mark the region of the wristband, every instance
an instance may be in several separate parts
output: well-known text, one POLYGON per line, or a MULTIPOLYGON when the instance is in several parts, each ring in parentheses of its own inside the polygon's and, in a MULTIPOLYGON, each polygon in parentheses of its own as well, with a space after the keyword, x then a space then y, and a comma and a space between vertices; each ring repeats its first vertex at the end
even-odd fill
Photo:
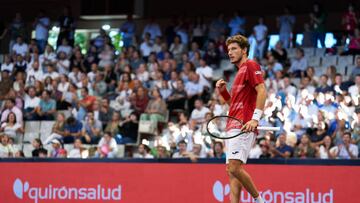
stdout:
POLYGON ((259 121, 261 118, 263 111, 259 109, 255 109, 252 117, 253 120, 259 121))
POLYGON ((229 93, 225 87, 224 90, 220 91, 221 96, 223 97, 225 101, 228 101, 231 97, 229 93))

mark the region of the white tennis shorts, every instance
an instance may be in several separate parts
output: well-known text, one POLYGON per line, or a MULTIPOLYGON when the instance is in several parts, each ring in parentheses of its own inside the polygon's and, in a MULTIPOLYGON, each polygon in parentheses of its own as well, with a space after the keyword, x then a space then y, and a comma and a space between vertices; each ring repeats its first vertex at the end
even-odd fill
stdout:
MULTIPOLYGON (((253 132, 248 132, 250 133, 245 133, 243 134, 230 139, 225 140, 226 152, 226 163, 229 163, 229 159, 238 160, 240 160, 244 163, 246 163, 249 155, 249 153, 256 139, 256 134, 253 132)), ((227 132, 234 135, 240 133, 240 129, 232 129, 227 132)))

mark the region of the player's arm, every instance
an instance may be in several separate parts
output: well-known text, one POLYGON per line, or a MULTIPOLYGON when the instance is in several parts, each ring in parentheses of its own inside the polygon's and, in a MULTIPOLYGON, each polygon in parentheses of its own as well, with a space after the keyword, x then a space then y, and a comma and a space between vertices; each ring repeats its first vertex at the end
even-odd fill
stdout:
POLYGON ((258 125, 260 119, 262 115, 264 109, 266 98, 266 90, 265 85, 264 83, 260 83, 254 87, 257 93, 256 104, 256 108, 253 114, 252 120, 248 121, 243 127, 242 130, 247 132, 254 131, 258 125))
POLYGON ((229 106, 231 102, 231 96, 227 90, 226 87, 226 82, 222 79, 221 79, 217 81, 216 86, 218 89, 220 94, 224 99, 229 106))

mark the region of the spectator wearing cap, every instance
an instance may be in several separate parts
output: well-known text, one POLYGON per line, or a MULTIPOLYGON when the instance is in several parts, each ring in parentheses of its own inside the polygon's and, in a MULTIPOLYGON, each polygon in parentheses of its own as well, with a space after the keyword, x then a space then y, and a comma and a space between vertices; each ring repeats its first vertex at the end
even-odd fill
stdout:
POLYGON ((305 135, 302 135, 299 145, 295 148, 294 153, 294 157, 303 158, 315 158, 316 153, 316 149, 311 146, 311 143, 308 135, 307 134, 303 134, 305 135))
POLYGON ((138 152, 134 154, 134 156, 132 157, 136 158, 140 158, 151 159, 155 157, 153 155, 148 152, 150 152, 150 148, 146 145, 144 144, 140 144, 138 147, 138 152))
POLYGON ((270 150, 273 155, 271 156, 274 158, 289 158, 293 156, 293 148, 290 146, 286 144, 286 134, 280 134, 278 138, 279 146, 275 148, 273 147, 275 146, 270 146, 270 150))
POLYGON ((55 119, 56 109, 56 104, 55 100, 51 99, 50 96, 50 92, 46 90, 45 89, 42 93, 41 99, 39 105, 35 110, 37 117, 38 120, 53 120, 55 119))
POLYGON ((307 60, 304 56, 304 50, 300 48, 297 48, 296 51, 296 56, 294 60, 295 61, 292 61, 290 68, 288 71, 290 74, 291 72, 294 77, 300 77, 304 76, 306 70, 308 66, 308 64, 307 60))
POLYGON ((343 143, 341 144, 339 144, 331 149, 331 152, 335 154, 337 159, 354 159, 358 158, 359 152, 358 147, 355 145, 351 143, 351 133, 349 132, 345 132, 344 134, 343 132, 342 139, 343 143))
POLYGON ((54 139, 50 142, 52 146, 52 150, 50 152, 49 157, 54 158, 60 158, 61 156, 61 152, 62 146, 61 142, 57 139, 54 139))
POLYGON ((1 122, 6 122, 8 116, 11 112, 15 114, 16 119, 16 123, 22 125, 23 121, 23 114, 21 110, 16 106, 15 105, 15 100, 13 99, 7 99, 5 104, 5 108, 2 112, 1 117, 1 122))

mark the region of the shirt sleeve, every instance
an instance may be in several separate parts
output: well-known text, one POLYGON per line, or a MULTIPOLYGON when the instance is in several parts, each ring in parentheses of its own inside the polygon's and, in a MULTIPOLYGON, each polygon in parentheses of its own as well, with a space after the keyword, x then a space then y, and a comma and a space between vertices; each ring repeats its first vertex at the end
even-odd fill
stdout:
POLYGON ((254 63, 252 63, 248 65, 248 80, 250 84, 252 87, 256 87, 259 84, 264 83, 263 74, 259 65, 254 63))

